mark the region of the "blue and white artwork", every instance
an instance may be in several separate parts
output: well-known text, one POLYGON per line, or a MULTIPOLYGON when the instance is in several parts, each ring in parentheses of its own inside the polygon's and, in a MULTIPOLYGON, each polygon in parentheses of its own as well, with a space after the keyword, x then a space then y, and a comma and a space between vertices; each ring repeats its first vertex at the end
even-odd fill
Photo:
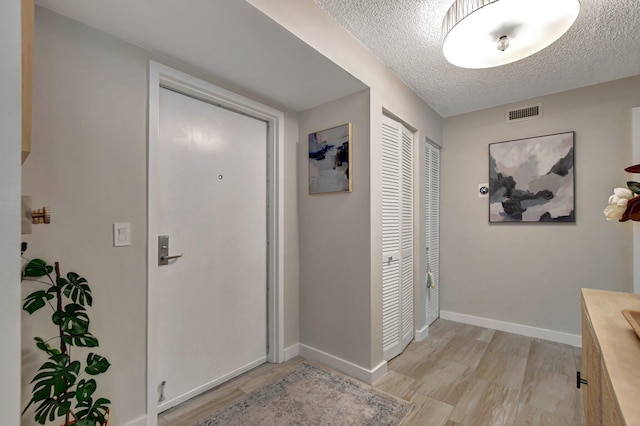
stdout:
POLYGON ((574 177, 574 132, 489 144, 490 197, 489 222, 575 222, 574 177))
POLYGON ((351 171, 351 122, 336 127, 309 134, 309 194, 340 192, 351 192, 352 188, 351 171))

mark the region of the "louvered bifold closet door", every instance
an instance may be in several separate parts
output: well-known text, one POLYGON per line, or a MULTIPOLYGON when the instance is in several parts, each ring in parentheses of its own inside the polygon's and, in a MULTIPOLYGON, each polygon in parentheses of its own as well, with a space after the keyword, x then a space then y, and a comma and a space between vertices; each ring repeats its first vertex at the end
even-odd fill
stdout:
POLYGON ((383 286, 382 290, 383 314, 383 348, 386 360, 400 353, 400 270, 400 240, 401 236, 400 177, 398 172, 400 168, 400 130, 397 123, 383 116, 382 131, 382 234, 383 286))
POLYGON ((412 185, 412 145, 413 135, 399 123, 383 116, 382 131, 382 231, 383 243, 382 252, 383 294, 383 343, 384 356, 387 361, 400 353, 413 337, 413 208, 412 185))
POLYGON ((401 234, 402 236, 401 245, 401 316, 402 320, 401 327, 402 336, 401 341, 401 351, 405 348, 413 338, 414 333, 413 320, 413 300, 414 290, 413 285, 414 281, 413 276, 414 272, 413 253, 413 176, 413 134, 402 125, 402 144, 401 148, 402 152, 401 177, 402 181, 401 190, 401 234))
POLYGON ((426 261, 431 270, 433 278, 433 286, 427 289, 426 304, 426 323, 429 325, 439 318, 440 313, 439 306, 439 291, 440 287, 439 274, 439 201, 440 151, 441 149, 428 140, 426 141, 425 158, 425 221, 427 256, 426 261))

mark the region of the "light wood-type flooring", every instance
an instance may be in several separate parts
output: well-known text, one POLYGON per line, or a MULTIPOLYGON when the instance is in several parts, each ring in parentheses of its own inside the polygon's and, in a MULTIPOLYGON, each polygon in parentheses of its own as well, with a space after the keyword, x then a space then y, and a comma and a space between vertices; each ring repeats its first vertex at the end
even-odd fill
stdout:
MULTIPOLYGON (((576 389, 576 372, 580 365, 580 349, 566 345, 439 319, 430 328, 428 337, 423 342, 412 342, 402 354, 389 362, 388 372, 373 386, 415 404, 414 409, 402 425, 445 426, 466 425, 481 426, 514 425, 512 426, 584 425, 580 390, 576 389)), ((306 359, 297 357, 283 364, 265 364, 233 380, 161 414, 158 419, 159 426, 189 426, 287 372, 306 359)))

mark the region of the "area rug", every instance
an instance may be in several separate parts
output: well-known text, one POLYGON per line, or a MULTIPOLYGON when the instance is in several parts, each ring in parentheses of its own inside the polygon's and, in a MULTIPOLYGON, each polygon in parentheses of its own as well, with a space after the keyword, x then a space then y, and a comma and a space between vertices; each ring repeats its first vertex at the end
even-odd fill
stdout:
POLYGON ((232 405, 220 410, 195 426, 212 426, 216 425, 235 426, 262 426, 285 425, 289 426, 324 425, 399 425, 412 409, 412 404, 337 373, 304 363, 297 366, 293 371, 254 391, 232 405))

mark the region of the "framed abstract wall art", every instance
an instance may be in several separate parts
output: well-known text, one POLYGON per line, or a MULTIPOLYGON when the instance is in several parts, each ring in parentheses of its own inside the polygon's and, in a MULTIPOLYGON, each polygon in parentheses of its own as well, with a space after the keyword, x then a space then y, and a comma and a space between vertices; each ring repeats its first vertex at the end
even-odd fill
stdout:
POLYGON ((575 132, 563 133, 489 144, 489 169, 490 183, 489 222, 575 222, 575 209, 574 146, 575 132))
POLYGON ((309 194, 352 192, 352 158, 351 154, 352 130, 351 123, 341 125, 309 134, 308 142, 309 156, 309 194))

